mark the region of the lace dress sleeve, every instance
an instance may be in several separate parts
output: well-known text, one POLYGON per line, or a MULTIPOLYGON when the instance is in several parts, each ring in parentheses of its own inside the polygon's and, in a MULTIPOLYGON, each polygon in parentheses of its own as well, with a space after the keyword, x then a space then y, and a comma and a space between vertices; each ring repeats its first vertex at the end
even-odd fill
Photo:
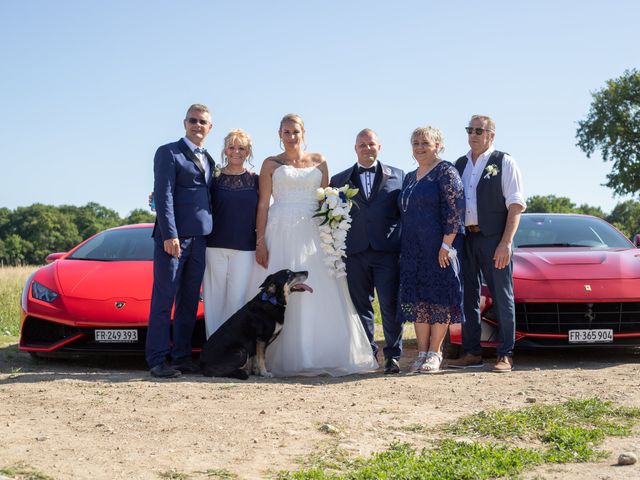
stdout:
POLYGON ((460 233, 464 231, 464 222, 465 200, 462 181, 457 171, 453 165, 447 162, 446 168, 442 168, 442 173, 439 178, 439 183, 441 202, 441 216, 443 233, 446 235, 454 233, 460 233))

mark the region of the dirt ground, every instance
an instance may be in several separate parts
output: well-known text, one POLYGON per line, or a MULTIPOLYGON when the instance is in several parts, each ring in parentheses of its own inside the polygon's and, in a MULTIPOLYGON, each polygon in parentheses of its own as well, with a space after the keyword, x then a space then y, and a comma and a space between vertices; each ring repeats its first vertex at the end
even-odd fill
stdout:
MULTIPOLYGON (((640 407, 640 352, 592 350, 517 353, 515 371, 506 375, 493 374, 487 370, 473 372, 448 370, 437 375, 385 375, 379 372, 362 376, 276 379, 251 378, 247 382, 191 376, 162 381, 150 378, 141 359, 32 360, 27 354, 18 353, 15 345, 0 346, 0 469, 22 464, 56 479, 85 479, 232 478, 231 473, 242 479, 268 478, 281 469, 297 469, 305 458, 337 448, 355 457, 386 449, 394 441, 407 441, 419 447, 429 445, 439 433, 413 433, 402 428, 413 424, 440 425, 481 410, 495 408, 521 408, 533 402, 556 403, 575 398, 597 397, 621 405, 640 407), (337 432, 327 433, 320 427, 329 423, 337 432)), ((604 447, 612 453, 606 460, 596 464, 545 466, 524 476, 529 479, 640 479, 640 465, 614 467, 619 453, 628 450, 640 455, 640 429, 631 437, 608 440, 604 447)), ((405 351, 402 364, 405 369, 415 353, 410 345, 405 351)))

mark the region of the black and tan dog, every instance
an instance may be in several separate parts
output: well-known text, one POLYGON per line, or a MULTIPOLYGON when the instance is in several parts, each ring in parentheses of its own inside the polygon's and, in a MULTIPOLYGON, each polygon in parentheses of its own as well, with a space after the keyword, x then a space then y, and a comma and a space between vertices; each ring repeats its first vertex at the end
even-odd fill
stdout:
POLYGON ((248 378, 251 358, 255 355, 254 364, 254 372, 264 377, 272 377, 265 367, 265 352, 267 345, 279 334, 284 322, 284 315, 289 293, 294 292, 312 291, 312 289, 303 283, 309 275, 306 271, 295 272, 288 270, 281 270, 268 276, 260 287, 260 292, 251 300, 227 320, 217 331, 212 334, 204 345, 200 357, 201 370, 205 376, 230 377, 244 380, 248 378))

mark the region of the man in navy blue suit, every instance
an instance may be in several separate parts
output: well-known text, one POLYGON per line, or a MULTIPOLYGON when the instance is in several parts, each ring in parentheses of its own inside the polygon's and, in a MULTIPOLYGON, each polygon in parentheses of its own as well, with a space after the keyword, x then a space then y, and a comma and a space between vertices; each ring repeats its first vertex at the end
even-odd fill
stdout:
POLYGON ((157 215, 153 235, 155 242, 153 271, 154 279, 146 344, 146 358, 152 376, 163 378, 172 378, 184 373, 194 373, 199 370, 192 360, 191 339, 195 323, 202 279, 205 267, 206 237, 213 229, 209 188, 215 163, 203 147, 205 139, 212 128, 210 112, 205 105, 195 104, 188 109, 184 123, 186 134, 182 139, 159 147, 154 157, 154 198, 157 215), (175 300, 173 325, 171 330, 170 315, 175 300), (170 355, 171 364, 167 359, 170 355))
POLYGON ((390 374, 399 373, 399 360, 402 348, 402 325, 397 316, 397 299, 399 279, 400 215, 397 199, 402 187, 404 171, 383 164, 376 159, 381 148, 376 132, 370 129, 364 129, 357 135, 355 149, 358 161, 354 166, 333 176, 329 185, 341 188, 345 183, 360 190, 354 198, 355 205, 351 208, 352 224, 346 238, 346 269, 349 292, 371 344, 375 356, 379 348, 374 340, 374 313, 372 304, 375 288, 380 306, 385 343, 383 350, 385 361, 384 372, 390 374))

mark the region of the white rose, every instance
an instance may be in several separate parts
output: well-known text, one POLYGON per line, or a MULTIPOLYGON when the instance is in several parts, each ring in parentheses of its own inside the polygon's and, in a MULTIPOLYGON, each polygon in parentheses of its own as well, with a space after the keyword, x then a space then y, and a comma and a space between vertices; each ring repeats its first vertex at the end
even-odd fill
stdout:
POLYGON ((348 231, 350 228, 350 219, 346 219, 346 218, 339 223, 338 228, 338 229, 348 231))
POLYGON ((339 229, 333 232, 333 236, 334 240, 342 242, 346 241, 347 232, 348 231, 339 229))
POLYGON ((334 217, 342 217, 346 215, 348 213, 343 206, 335 206, 337 207, 333 208, 332 215, 334 217))
POLYGON ((334 209, 338 204, 339 199, 335 196, 328 196, 326 202, 329 207, 329 208, 334 209))
POLYGON ((321 201, 324 200, 325 196, 325 193, 323 188, 318 188, 316 191, 316 196, 317 200, 321 201))
POLYGON ((324 191, 325 195, 329 197, 337 197, 338 195, 338 191, 335 189, 331 187, 327 187, 324 191))

